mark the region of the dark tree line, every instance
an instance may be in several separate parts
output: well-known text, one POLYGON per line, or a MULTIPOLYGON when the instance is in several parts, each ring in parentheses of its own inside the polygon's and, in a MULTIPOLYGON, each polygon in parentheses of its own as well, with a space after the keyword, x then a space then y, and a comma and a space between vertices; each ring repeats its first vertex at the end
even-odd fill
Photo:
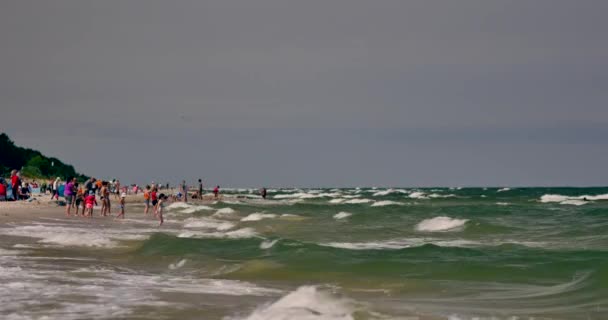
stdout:
POLYGON ((50 158, 43 155, 39 151, 27 148, 23 148, 15 145, 13 141, 4 133, 0 133, 0 176, 8 176, 13 168, 21 171, 24 176, 36 178, 46 178, 51 179, 55 177, 59 177, 63 179, 70 177, 76 177, 80 180, 85 180, 89 178, 81 174, 77 173, 72 165, 65 164, 57 158, 50 158))

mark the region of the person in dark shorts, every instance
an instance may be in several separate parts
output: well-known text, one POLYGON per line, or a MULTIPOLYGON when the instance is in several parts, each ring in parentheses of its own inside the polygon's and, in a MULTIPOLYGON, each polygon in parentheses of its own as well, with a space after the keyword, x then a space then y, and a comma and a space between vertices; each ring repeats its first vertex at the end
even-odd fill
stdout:
POLYGON ((202 200, 203 190, 203 184, 201 179, 198 179, 198 197, 201 201, 202 200))

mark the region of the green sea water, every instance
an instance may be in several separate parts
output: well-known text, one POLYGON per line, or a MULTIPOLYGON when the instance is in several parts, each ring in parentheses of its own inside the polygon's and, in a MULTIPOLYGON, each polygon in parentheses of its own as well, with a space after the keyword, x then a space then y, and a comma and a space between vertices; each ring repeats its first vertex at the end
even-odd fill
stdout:
POLYGON ((166 224, 159 228, 153 218, 142 213, 144 205, 130 204, 127 208, 127 220, 119 222, 101 218, 89 220, 48 218, 2 225, 0 229, 0 290, 0 315, 10 319, 413 319, 608 319, 608 188, 359 188, 343 189, 324 188, 320 189, 270 189, 268 200, 261 199, 253 189, 229 189, 221 201, 210 203, 174 203, 166 207, 166 224))

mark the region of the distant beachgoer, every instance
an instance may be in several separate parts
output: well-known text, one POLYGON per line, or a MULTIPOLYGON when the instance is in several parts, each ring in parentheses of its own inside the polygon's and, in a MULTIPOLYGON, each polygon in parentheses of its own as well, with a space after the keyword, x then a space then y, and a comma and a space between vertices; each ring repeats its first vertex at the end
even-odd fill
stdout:
POLYGON ((157 188, 155 187, 153 187, 151 192, 150 195, 152 206, 154 207, 155 211, 155 216, 156 214, 156 208, 158 201, 157 188))
POLYGON ((199 183, 198 188, 199 186, 198 191, 198 196, 199 200, 202 200, 203 198, 203 186, 202 179, 198 179, 198 185, 199 183))
POLYGON ((19 178, 17 175, 17 170, 12 170, 11 173, 11 184, 12 194, 13 200, 18 200, 19 189, 20 185, 19 178))
POLYGON ((3 178, 0 178, 0 201, 6 201, 7 199, 7 187, 3 178))
POLYGON ((51 200, 52 200, 54 196, 57 199, 55 200, 59 200, 59 188, 61 180, 58 176, 53 183, 53 189, 54 191, 52 195, 51 200))
POLYGON ((19 199, 24 200, 28 200, 30 197, 31 196, 31 192, 29 188, 29 184, 24 182, 21 187, 19 191, 19 199))
POLYGON ((183 201, 186 202, 187 202, 188 188, 188 187, 185 180, 183 180, 181 186, 180 185, 181 190, 183 193, 183 201))
POLYGON ((78 186, 78 183, 76 183, 75 186, 77 190, 75 198, 75 203, 76 211, 75 215, 78 216, 80 206, 82 206, 82 211, 81 216, 84 217, 85 215, 85 191, 83 187, 82 186, 78 186))
POLYGON ((147 185, 145 190, 143 194, 144 196, 144 214, 148 214, 150 205, 150 195, 151 197, 150 187, 151 186, 147 185))
POLYGON ((156 206, 155 213, 157 216, 159 220, 159 226, 162 226, 163 222, 164 222, 163 215, 164 202, 166 201, 167 197, 164 193, 161 193, 159 196, 159 200, 156 206))
POLYGON ((119 213, 116 217, 117 220, 120 216, 121 217, 124 219, 125 215, 125 203, 126 193, 122 193, 120 197, 120 209, 119 213))
POLYGON ((215 200, 216 199, 218 199, 219 194, 220 190, 220 186, 218 184, 213 190, 215 200))
POLYGON ((70 216, 71 212, 70 213, 73 204, 75 192, 74 182, 75 184, 76 180, 76 179, 72 177, 68 177, 67 182, 64 188, 64 196, 66 203, 66 216, 70 216))
POLYGON ((263 199, 266 199, 267 194, 267 190, 265 187, 261 189, 261 195, 263 199))
POLYGON ((85 199, 85 203, 87 211, 87 214, 91 219, 93 215, 93 207, 98 204, 97 203, 94 191, 90 191, 86 197, 85 199))
POLYGON ((116 180, 115 185, 115 194, 117 198, 121 195, 121 185, 119 180, 116 180))
POLYGON ((95 184, 96 189, 96 193, 97 191, 101 197, 102 195, 101 189, 102 187, 103 181, 101 180, 97 180, 95 184))

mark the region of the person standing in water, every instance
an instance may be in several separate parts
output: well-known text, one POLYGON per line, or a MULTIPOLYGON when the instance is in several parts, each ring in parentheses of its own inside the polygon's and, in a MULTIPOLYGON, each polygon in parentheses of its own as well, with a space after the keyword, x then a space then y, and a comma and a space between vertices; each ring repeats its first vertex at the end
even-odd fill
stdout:
POLYGON ((263 199, 266 199, 267 195, 267 190, 264 186, 261 190, 261 195, 263 199))
POLYGON ((215 200, 216 199, 218 199, 220 190, 220 186, 218 184, 213 190, 215 200))
POLYGON ((181 186, 181 190, 183 194, 184 203, 185 201, 187 204, 188 187, 185 180, 183 180, 181 186))
POLYGON ((150 187, 151 186, 147 185, 145 190, 143 194, 144 196, 144 214, 146 214, 147 216, 150 206, 150 187))
POLYGON ((198 196, 199 200, 202 200, 203 198, 203 186, 202 179, 198 179, 198 196))
POLYGON ((121 217, 122 217, 123 220, 125 216, 125 203, 126 193, 122 193, 120 197, 120 203, 119 201, 120 206, 120 210, 118 215, 114 218, 117 219, 121 217))
POLYGON ((159 194, 159 198, 158 202, 156 206, 155 213, 156 213, 159 220, 159 227, 162 226, 163 222, 164 222, 163 215, 164 202, 166 201, 167 197, 164 193, 159 194))

